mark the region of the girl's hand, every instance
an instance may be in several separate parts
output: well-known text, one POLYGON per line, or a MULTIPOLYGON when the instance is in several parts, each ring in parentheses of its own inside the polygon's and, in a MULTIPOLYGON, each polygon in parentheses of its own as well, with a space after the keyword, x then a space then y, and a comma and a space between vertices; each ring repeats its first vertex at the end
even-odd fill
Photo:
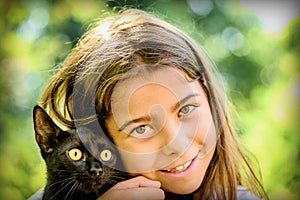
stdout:
POLYGON ((161 184, 157 181, 153 181, 142 176, 139 176, 122 182, 120 182, 115 185, 96 200, 120 200, 118 199, 127 200, 163 200, 165 196, 164 191, 160 188, 161 184))

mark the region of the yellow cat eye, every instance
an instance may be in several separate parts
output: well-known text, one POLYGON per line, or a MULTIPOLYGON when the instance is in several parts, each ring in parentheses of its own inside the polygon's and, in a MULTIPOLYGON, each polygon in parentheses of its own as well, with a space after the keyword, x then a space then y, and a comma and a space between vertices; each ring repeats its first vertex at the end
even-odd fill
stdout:
POLYGON ((109 161, 112 157, 112 152, 110 150, 106 149, 104 150, 100 153, 100 156, 101 160, 105 161, 109 161))
POLYGON ((81 151, 82 150, 76 149, 78 148, 74 148, 68 151, 68 155, 73 161, 77 161, 81 159, 83 155, 81 151))

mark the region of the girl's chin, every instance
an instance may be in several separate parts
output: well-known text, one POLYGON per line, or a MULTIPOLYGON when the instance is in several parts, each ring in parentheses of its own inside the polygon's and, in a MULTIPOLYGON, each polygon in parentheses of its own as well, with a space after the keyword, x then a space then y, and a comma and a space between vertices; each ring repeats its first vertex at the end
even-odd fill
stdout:
POLYGON ((197 184, 198 185, 191 185, 185 184, 185 186, 177 186, 177 187, 173 185, 171 186, 172 188, 171 190, 167 189, 169 188, 167 187, 162 186, 162 188, 164 191, 176 194, 184 195, 186 194, 190 194, 195 191, 201 186, 197 184))

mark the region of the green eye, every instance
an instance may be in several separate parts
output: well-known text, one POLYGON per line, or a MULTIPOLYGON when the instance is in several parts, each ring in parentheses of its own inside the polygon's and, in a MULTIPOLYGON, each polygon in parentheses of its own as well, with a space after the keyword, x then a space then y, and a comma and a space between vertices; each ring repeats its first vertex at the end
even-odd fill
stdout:
POLYGON ((180 110, 178 115, 181 116, 187 115, 193 111, 197 106, 191 105, 185 105, 187 106, 183 106, 180 110))
POLYGON ((138 127, 134 130, 139 134, 141 134, 145 133, 146 129, 147 128, 143 125, 138 127))
POLYGON ((112 157, 112 152, 110 150, 106 149, 104 150, 100 153, 100 156, 101 160, 105 161, 109 161, 112 157))
POLYGON ((69 156, 71 160, 76 161, 80 160, 81 159, 83 155, 80 149, 74 148, 68 151, 68 156, 69 156))
POLYGON ((183 106, 185 107, 181 108, 180 112, 184 114, 185 114, 189 113, 190 109, 190 106, 183 106))

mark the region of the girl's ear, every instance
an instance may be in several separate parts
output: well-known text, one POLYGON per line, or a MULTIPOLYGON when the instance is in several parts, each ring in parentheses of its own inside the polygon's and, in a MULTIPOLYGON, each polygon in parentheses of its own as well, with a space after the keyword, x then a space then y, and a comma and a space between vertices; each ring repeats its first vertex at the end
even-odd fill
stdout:
POLYGON ((55 146, 57 141, 57 137, 62 130, 55 124, 47 113, 40 106, 36 105, 33 110, 33 118, 35 134, 35 138, 39 146, 42 151, 48 153, 52 152, 52 151, 55 146))

